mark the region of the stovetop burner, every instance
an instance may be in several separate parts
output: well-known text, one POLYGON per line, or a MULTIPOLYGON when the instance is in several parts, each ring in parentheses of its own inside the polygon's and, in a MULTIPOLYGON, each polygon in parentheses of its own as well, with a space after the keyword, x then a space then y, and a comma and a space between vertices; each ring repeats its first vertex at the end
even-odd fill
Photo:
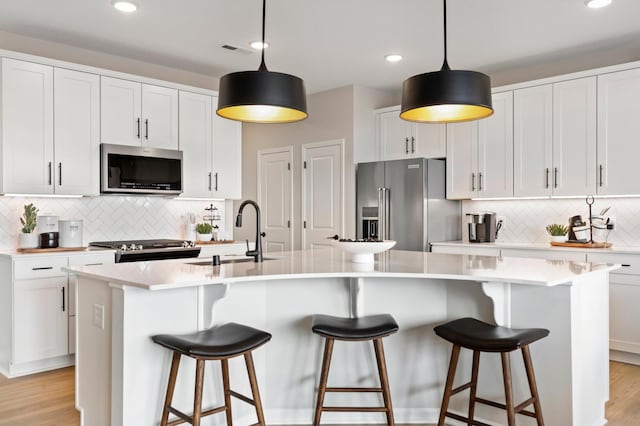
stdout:
POLYGON ((116 263, 125 262, 181 258, 198 257, 201 248, 195 246, 195 243, 191 241, 168 239, 151 239, 149 240, 131 240, 113 241, 91 242, 89 246, 107 248, 116 250, 116 263))

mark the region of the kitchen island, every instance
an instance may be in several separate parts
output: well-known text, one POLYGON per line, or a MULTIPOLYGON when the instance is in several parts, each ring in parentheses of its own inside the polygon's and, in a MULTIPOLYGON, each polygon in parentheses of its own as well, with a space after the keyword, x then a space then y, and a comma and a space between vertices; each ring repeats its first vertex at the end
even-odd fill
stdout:
MULTIPOLYGON (((311 422, 322 352, 322 340, 310 331, 310 316, 316 313, 347 316, 390 312, 400 324, 400 332, 384 340, 395 416, 398 423, 431 423, 437 420, 451 346, 434 335, 433 326, 465 315, 511 327, 545 327, 552 334, 531 347, 545 420, 551 426, 605 425, 604 406, 608 398, 608 274, 616 265, 530 259, 439 254, 393 250, 376 256, 375 264, 354 264, 347 255, 327 249, 279 253, 263 263, 243 262, 217 266, 193 264, 201 260, 163 261, 69 268, 78 281, 76 401, 84 425, 157 425, 167 383, 171 353, 151 342, 150 336, 159 333, 185 333, 230 321, 244 323, 273 333, 272 341, 254 353, 267 424, 307 424, 311 422)), ((365 344, 337 344, 329 384, 370 386, 376 383, 373 351, 365 344)), ((504 401, 499 355, 489 354, 481 357, 479 397, 504 401)), ((173 405, 187 409, 192 405, 194 364, 183 357, 173 405)), ((203 407, 219 405, 222 400, 219 366, 212 362, 207 365, 203 407)), ((384 416, 379 413, 326 413, 325 423, 384 423, 384 416)), ((530 397, 521 358, 513 355, 514 394, 518 403, 530 397)), ((326 401, 330 404, 380 405, 376 395, 336 394, 326 401)), ((505 412, 481 405, 475 409, 478 420, 505 425, 505 412)), ((242 363, 230 362, 232 387, 249 392, 242 363)), ((255 423, 252 407, 234 404, 234 416, 238 424, 255 423)), ((467 380, 470 372, 470 353, 463 353, 456 384, 467 380)), ((451 401, 450 409, 465 412, 466 399, 462 396, 451 401)), ((210 416, 204 424, 224 424, 224 416, 210 416)), ((535 424, 527 417, 517 419, 519 425, 535 424)))

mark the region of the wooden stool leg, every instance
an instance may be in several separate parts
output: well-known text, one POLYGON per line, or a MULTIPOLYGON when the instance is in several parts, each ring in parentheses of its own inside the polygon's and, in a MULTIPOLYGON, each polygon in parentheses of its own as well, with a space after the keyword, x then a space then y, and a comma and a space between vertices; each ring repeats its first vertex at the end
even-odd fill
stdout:
POLYGON ((377 363, 380 380, 383 391, 383 396, 384 404, 386 409, 387 423, 389 426, 393 426, 395 425, 389 384, 384 351, 382 340, 383 339, 379 338, 373 340, 373 344, 376 356, 377 363))
POLYGON ((440 414, 438 422, 438 426, 443 426, 446 424, 444 423, 448 407, 449 401, 453 387, 453 383, 454 379, 460 351, 460 345, 454 345, 452 349, 450 362, 441 407, 440 414))
POLYGON ((166 426, 168 422, 169 410, 172 400, 174 392, 179 366, 181 355, 180 353, 174 351, 173 354, 168 384, 164 406, 161 421, 161 426, 166 426))
POLYGON ((227 426, 232 426, 231 396, 230 390, 229 369, 228 363, 228 359, 221 359, 222 374, 225 406, 225 410, 227 422, 227 426))
POLYGON ((471 426, 473 425, 474 413, 476 398, 477 384, 478 374, 480 355, 480 351, 474 350, 473 355, 471 383, 469 400, 468 417, 468 425, 471 426))
POLYGON ((196 376, 194 398, 194 410, 192 420, 192 426, 200 426, 200 423, 202 411, 202 397, 205 361, 201 359, 196 359, 196 376))
POLYGON ((318 390, 318 394, 315 413, 313 425, 318 426, 320 422, 326 389, 329 370, 334 342, 334 338, 329 338, 327 337, 325 341, 325 346, 322 366, 320 380, 318 390))
POLYGON ((259 425, 264 426, 266 425, 263 412, 263 409, 256 377, 253 359, 251 351, 244 354, 247 371, 249 378, 251 388, 257 416, 258 422, 259 425))
POLYGON ((515 416, 514 403, 512 389, 512 383, 509 353, 507 352, 502 352, 501 355, 502 362, 503 378, 505 393, 506 407, 508 422, 508 426, 515 426, 515 416))
POLYGON ((534 412, 536 416, 537 424, 539 426, 544 426, 541 407, 534 372, 528 344, 521 348, 526 372, 531 394, 534 399, 533 403, 534 407, 534 412))

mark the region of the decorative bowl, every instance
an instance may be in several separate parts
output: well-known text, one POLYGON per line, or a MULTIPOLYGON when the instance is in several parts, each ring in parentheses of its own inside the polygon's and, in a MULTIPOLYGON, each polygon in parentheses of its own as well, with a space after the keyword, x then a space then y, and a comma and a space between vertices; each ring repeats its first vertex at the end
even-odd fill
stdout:
POLYGON ((386 240, 377 242, 357 241, 346 241, 332 240, 333 246, 339 248, 345 252, 349 253, 353 256, 351 259, 353 263, 374 263, 374 254, 380 253, 390 249, 397 243, 393 240, 386 240))

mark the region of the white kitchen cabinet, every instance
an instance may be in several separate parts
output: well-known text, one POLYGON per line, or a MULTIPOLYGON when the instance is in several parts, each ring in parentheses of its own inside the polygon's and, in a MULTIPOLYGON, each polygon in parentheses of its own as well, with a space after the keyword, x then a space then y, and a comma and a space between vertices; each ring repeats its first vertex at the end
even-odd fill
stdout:
POLYGON ((169 149, 178 149, 178 90, 126 80, 101 76, 101 142, 106 143, 169 149))
POLYGON ((183 91, 179 92, 179 147, 183 154, 183 190, 182 197, 197 198, 208 198, 212 196, 212 130, 212 100, 210 96, 183 91))
MULTIPOLYGON (((241 184, 242 168, 241 145, 242 141, 241 130, 241 123, 213 115, 213 137, 212 182, 212 194, 213 198, 226 199, 241 199, 241 184)), ((217 98, 213 98, 213 103, 214 109, 217 105, 217 98)))
POLYGON ((640 179, 638 179, 637 159, 640 158, 640 102, 640 69, 628 70, 598 75, 597 138, 597 169, 598 175, 597 194, 608 195, 640 194, 640 179))
POLYGON ((53 67, 5 58, 2 58, 2 127, 2 193, 52 193, 53 185, 53 67))
POLYGON ((399 117, 400 106, 382 109, 376 112, 377 136, 381 160, 388 160, 421 157, 428 158, 444 158, 446 154, 446 128, 444 124, 421 123, 414 123, 403 120, 399 117))
POLYGON ((522 89, 514 91, 514 196, 565 196, 594 194, 596 189, 596 81, 594 76, 579 79, 522 89))
POLYGON ((494 115, 484 120, 447 124, 447 199, 513 197, 513 104, 512 91, 493 94, 494 115))

